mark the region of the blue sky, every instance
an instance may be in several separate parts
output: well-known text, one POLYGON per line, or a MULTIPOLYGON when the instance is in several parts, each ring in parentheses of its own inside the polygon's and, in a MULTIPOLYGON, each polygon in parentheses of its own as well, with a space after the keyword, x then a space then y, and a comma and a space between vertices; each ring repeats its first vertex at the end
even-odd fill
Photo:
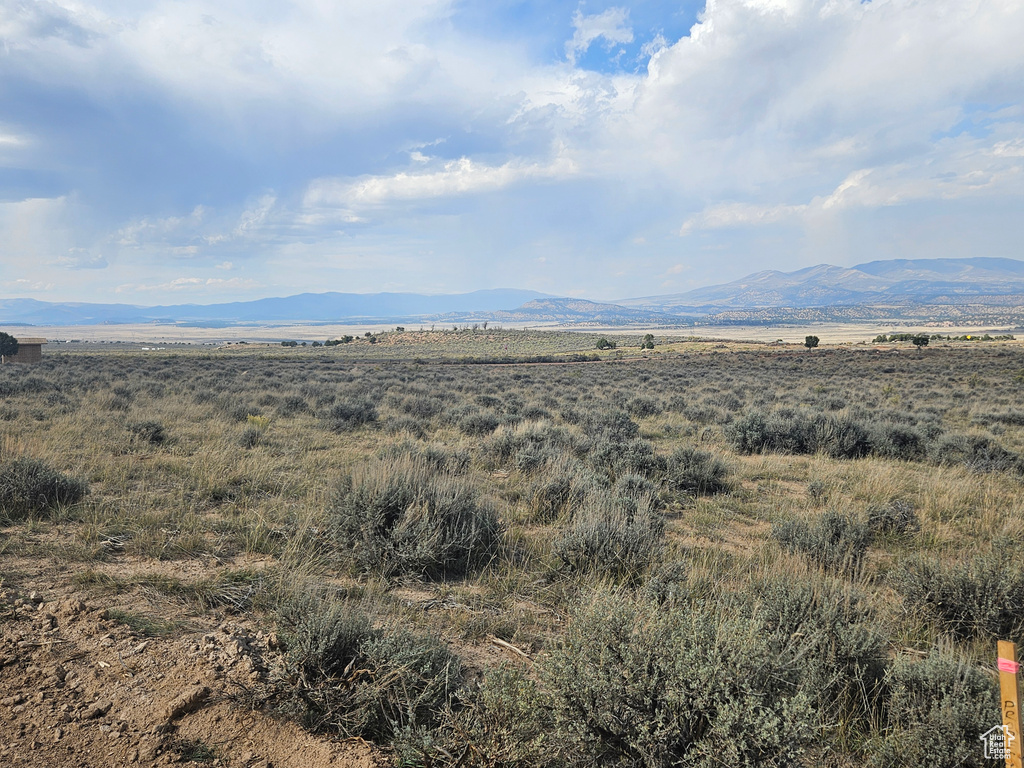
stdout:
POLYGON ((234 300, 323 290, 448 292, 510 286, 603 300, 680 292, 766 268, 790 270, 823 262, 846 265, 877 259, 1024 255, 1024 6, 1017 0, 728 0, 614 3, 555 0, 384 0, 325 3, 312 0, 0 0, 0 273, 3 297, 153 304, 234 300))

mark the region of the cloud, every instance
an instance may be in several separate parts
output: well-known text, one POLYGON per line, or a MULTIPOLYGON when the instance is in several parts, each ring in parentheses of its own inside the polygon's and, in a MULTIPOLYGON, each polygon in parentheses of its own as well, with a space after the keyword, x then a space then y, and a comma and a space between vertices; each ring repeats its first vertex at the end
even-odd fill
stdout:
POLYGON ((12 280, 11 286, 16 294, 25 292, 38 293, 50 291, 54 288, 54 284, 22 278, 12 280))
POLYGON ((585 15, 578 8, 573 16, 572 22, 574 30, 573 38, 565 44, 566 56, 570 63, 575 64, 579 56, 585 53, 594 41, 603 38, 609 50, 615 44, 632 42, 634 38, 632 29, 629 25, 629 11, 621 7, 611 7, 598 14, 585 15))
POLYGON ((107 269, 110 265, 108 261, 102 254, 93 254, 83 249, 71 249, 67 255, 59 257, 52 262, 52 265, 74 270, 89 269, 107 269))
POLYGON ((567 157, 559 157, 547 163, 513 161, 497 166, 475 162, 468 157, 445 162, 438 169, 425 172, 401 172, 390 175, 370 176, 353 180, 335 179, 318 179, 311 183, 304 196, 304 205, 308 208, 336 207, 346 212, 379 206, 394 202, 425 200, 489 192, 530 180, 558 179, 573 175, 577 170, 575 163, 567 157))
POLYGON ((256 288, 263 287, 258 281, 242 278, 232 278, 228 279, 218 278, 180 277, 156 284, 122 284, 115 289, 115 293, 127 293, 146 292, 150 293, 177 292, 197 292, 210 293, 223 290, 232 291, 247 291, 256 288))
MULTIPOLYGON (((480 11, 453 0, 354 0, 342 3, 201 0, 116 2, 104 0, 0 0, 4 114, 0 130, 0 161, 8 169, 0 186, 0 269, 72 293, 139 285, 142 291, 245 291, 241 284, 175 283, 186 259, 190 275, 237 263, 266 286, 322 287, 321 264, 331 262, 335 282, 366 291, 397 279, 445 291, 532 280, 555 294, 587 281, 594 293, 645 295, 650 278, 684 265, 687 280, 702 280, 698 257, 707 249, 721 255, 717 268, 743 271, 762 257, 765 232, 795 261, 810 229, 824 242, 855 240, 843 222, 884 220, 887 233, 912 232, 940 216, 965 232, 963 249, 995 227, 1002 243, 1020 239, 1024 190, 1024 10, 1019 0, 874 0, 710 0, 695 19, 677 23, 680 3, 586 12, 583 4, 562 6, 561 26, 550 23, 551 5, 516 4, 533 24, 503 24, 502 7, 480 11), (644 233, 644 267, 612 278, 636 251, 636 233, 644 233), (628 62, 647 61, 639 72, 624 71, 595 55, 595 45, 628 62), (699 247, 681 255, 676 233, 701 233, 699 247), (449 272, 436 266, 443 251, 449 272), (467 24, 472 11, 485 23, 467 24)), ((906 256, 931 255, 931 245, 907 236, 906 256)))
POLYGON ((202 224, 207 213, 206 207, 198 204, 187 216, 176 216, 157 218, 143 218, 129 223, 120 228, 116 234, 116 243, 121 246, 140 246, 154 241, 165 242, 183 234, 189 237, 202 224))

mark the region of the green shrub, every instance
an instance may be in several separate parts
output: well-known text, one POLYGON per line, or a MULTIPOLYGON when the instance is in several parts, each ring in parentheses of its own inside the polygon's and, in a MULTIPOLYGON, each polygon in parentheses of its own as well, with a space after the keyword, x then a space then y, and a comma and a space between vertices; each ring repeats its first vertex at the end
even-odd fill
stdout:
POLYGON ((873 426, 870 439, 872 452, 879 457, 906 460, 916 460, 924 457, 926 453, 926 442, 924 436, 915 428, 899 424, 886 423, 873 426))
POLYGON ((335 432, 342 432, 352 430, 364 425, 375 423, 378 418, 376 406, 369 400, 365 398, 356 398, 332 406, 325 419, 329 429, 335 432))
POLYGON ((728 472, 726 465, 710 453, 691 446, 685 446, 676 450, 667 460, 666 475, 667 484, 675 491, 695 496, 721 493, 730 489, 726 479, 728 472))
POLYGON ((0 510, 11 519, 23 518, 35 513, 46 513, 77 503, 88 493, 88 484, 83 480, 70 477, 53 469, 42 461, 29 458, 20 458, 0 463, 0 510))
POLYGON ((539 768, 543 766, 563 764, 558 753, 558 735, 554 730, 554 723, 549 699, 533 679, 517 669, 504 666, 486 671, 479 686, 472 694, 464 693, 454 714, 454 726, 451 730, 449 755, 465 749, 470 757, 466 764, 507 768, 539 768))
POLYGON ((937 619, 945 631, 964 639, 976 637, 1024 639, 1024 566, 1020 562, 1016 547, 1008 546, 994 548, 965 562, 947 563, 932 557, 917 557, 906 562, 894 576, 896 586, 909 604, 923 609, 937 619))
POLYGON ((460 575, 486 562, 496 551, 501 535, 500 525, 493 509, 479 502, 472 487, 449 474, 438 472, 420 457, 410 457, 368 463, 340 483, 330 512, 339 543, 358 569, 365 572, 374 571, 386 577, 402 574, 416 574, 431 578, 460 575))
POLYGON ((594 472, 574 458, 562 456, 546 465, 545 469, 533 483, 528 493, 528 504, 532 519, 541 522, 552 522, 561 518, 568 519, 583 502, 587 495, 601 487, 601 480, 594 472))
POLYGON ((626 581, 636 581, 659 552, 663 543, 664 531, 664 519, 655 511, 649 498, 636 501, 613 496, 605 492, 596 492, 589 495, 571 522, 558 533, 553 543, 554 552, 564 567, 575 573, 595 573, 626 581))
POLYGON ((438 639, 392 627, 375 629, 368 615, 346 604, 308 597, 287 605, 280 615, 287 646, 287 663, 294 685, 292 693, 308 728, 315 731, 333 731, 349 737, 363 737, 385 744, 406 731, 420 727, 436 727, 451 698, 461 684, 461 662, 438 639))
POLYGON ((937 463, 947 465, 962 465, 971 470, 978 471, 1024 471, 1024 459, 1017 454, 1009 451, 987 436, 981 435, 950 435, 938 441, 933 448, 932 457, 937 463))
POLYGON ((501 423, 500 419, 493 413, 488 411, 473 411, 460 418, 458 422, 458 427, 464 434, 472 436, 477 436, 489 434, 495 431, 501 423))
POLYGON ((885 680, 888 690, 884 731, 868 747, 869 765, 878 767, 927 765, 931 768, 981 768, 993 763, 985 760, 980 738, 983 733, 1002 723, 997 686, 993 678, 983 669, 952 653, 935 650, 925 659, 919 661, 903 655, 891 665, 885 680))
POLYGON ((543 665, 542 676, 552 695, 558 734, 574 763, 592 765, 666 766, 793 766, 819 734, 819 722, 810 696, 800 683, 801 660, 792 654, 779 654, 771 647, 759 622, 720 613, 713 608, 667 611, 652 603, 607 591, 575 614, 560 643, 543 665))
POLYGON ((773 526, 772 534, 788 552, 802 554, 825 570, 836 572, 853 572, 859 569, 870 542, 870 532, 867 525, 836 512, 825 512, 818 522, 812 525, 803 520, 791 520, 773 526))
POLYGON ((623 442, 613 442, 601 438, 593 447, 589 455, 589 462, 599 471, 605 474, 611 481, 628 474, 652 477, 660 474, 665 470, 666 464, 665 459, 657 454, 653 444, 648 441, 638 438, 623 442))
POLYGON ((768 642, 778 654, 797 653, 803 660, 801 679, 808 690, 814 692, 816 707, 826 724, 843 728, 848 733, 853 730, 867 734, 876 717, 888 655, 888 639, 864 594, 846 584, 830 578, 813 574, 797 580, 788 575, 755 581, 749 589, 737 597, 742 602, 736 611, 742 615, 749 615, 762 624, 768 642), (800 638, 800 649, 792 648, 792 638, 800 638))

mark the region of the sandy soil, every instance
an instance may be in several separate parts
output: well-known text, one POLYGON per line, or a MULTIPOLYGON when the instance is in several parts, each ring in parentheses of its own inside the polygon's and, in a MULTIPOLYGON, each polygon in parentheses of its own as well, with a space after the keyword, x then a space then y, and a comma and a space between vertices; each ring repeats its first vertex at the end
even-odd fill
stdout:
MULTIPOLYGON (((360 740, 337 741, 311 736, 293 724, 247 708, 245 691, 259 684, 273 664, 277 638, 260 633, 247 620, 231 618, 167 637, 145 637, 113 619, 103 601, 86 602, 81 596, 38 573, 26 583, 40 582, 35 590, 0 589, 0 765, 97 768, 101 766, 156 766, 187 764, 256 768, 372 768, 388 764, 380 753, 360 740)), ((34 569, 39 561, 25 561, 6 565, 34 569)), ((147 611, 144 597, 135 596, 136 610, 147 611)), ((126 597, 120 594, 117 605, 123 606, 126 597)))

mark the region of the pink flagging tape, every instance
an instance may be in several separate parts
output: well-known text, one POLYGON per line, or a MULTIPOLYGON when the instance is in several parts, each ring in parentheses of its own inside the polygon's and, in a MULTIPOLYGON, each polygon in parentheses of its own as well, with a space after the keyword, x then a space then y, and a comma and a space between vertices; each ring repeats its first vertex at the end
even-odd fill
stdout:
POLYGON ((1002 658, 998 658, 997 664, 999 671, 1013 674, 1017 674, 1020 668, 1020 664, 1011 660, 1002 658))

